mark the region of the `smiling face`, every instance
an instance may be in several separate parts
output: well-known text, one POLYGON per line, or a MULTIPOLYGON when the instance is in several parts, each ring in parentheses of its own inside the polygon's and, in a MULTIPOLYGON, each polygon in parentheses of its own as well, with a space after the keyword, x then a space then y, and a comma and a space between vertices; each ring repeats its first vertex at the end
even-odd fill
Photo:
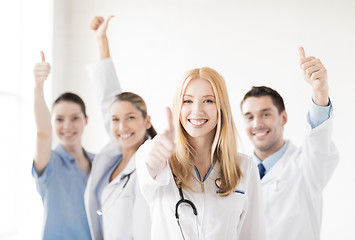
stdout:
POLYGON ((148 115, 146 118, 143 117, 142 112, 138 110, 136 106, 130 102, 126 101, 117 101, 112 104, 110 111, 111 119, 111 128, 114 136, 120 143, 123 150, 131 149, 135 151, 144 143, 146 131, 148 129, 151 127, 150 119, 148 115))
POLYGON ((87 123, 87 118, 85 117, 79 104, 69 101, 60 101, 54 105, 52 110, 52 114, 54 118, 54 125, 55 131, 61 145, 71 147, 77 145, 81 145, 81 138, 85 127, 87 123))
POLYGON ((284 143, 283 134, 283 130, 284 126, 287 121, 287 115, 285 111, 279 113, 277 107, 274 105, 270 96, 263 96, 259 97, 250 97, 245 100, 242 106, 242 111, 246 128, 247 134, 249 138, 254 145, 255 149, 255 154, 262 160, 269 156, 275 152, 282 147, 284 143))
POLYGON ((214 137, 218 117, 215 96, 211 84, 207 80, 203 79, 194 79, 189 82, 184 93, 183 98, 181 109, 180 117, 180 121, 183 127, 190 137, 195 138, 207 138, 212 141, 214 137))

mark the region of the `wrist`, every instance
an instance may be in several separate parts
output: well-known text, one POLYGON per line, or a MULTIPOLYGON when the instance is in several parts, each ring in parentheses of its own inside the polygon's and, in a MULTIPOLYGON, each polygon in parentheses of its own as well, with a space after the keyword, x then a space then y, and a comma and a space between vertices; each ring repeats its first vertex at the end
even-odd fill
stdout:
POLYGON ((96 37, 97 41, 100 41, 107 40, 107 35, 106 34, 102 35, 97 34, 96 37))
POLYGON ((328 91, 314 91, 312 97, 313 102, 317 105, 320 106, 328 106, 329 104, 329 96, 328 91))

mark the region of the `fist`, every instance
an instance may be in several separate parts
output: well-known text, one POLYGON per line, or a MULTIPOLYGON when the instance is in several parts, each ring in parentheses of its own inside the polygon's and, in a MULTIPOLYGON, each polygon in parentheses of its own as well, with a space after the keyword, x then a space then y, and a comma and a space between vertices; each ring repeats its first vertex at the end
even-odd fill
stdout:
POLYGON ((107 29, 109 21, 115 16, 111 15, 105 20, 103 17, 99 16, 94 17, 91 21, 89 25, 91 30, 93 30, 95 33, 97 37, 101 37, 106 36, 107 29))
POLYGON ((306 81, 312 86, 314 90, 318 91, 322 91, 327 89, 327 71, 321 61, 313 56, 306 57, 303 47, 300 47, 299 51, 300 59, 300 66, 303 71, 305 78, 306 81))
POLYGON ((36 64, 33 71, 34 71, 34 75, 36 84, 43 84, 45 80, 46 80, 50 72, 51 68, 50 64, 46 62, 45 61, 45 56, 43 52, 41 50, 41 59, 42 61, 36 64))
POLYGON ((147 151, 146 162, 149 172, 154 179, 160 171, 166 166, 167 160, 171 157, 175 150, 174 135, 174 129, 172 119, 172 114, 170 108, 167 108, 167 116, 169 124, 167 129, 163 133, 158 135, 153 139, 149 150, 147 151))

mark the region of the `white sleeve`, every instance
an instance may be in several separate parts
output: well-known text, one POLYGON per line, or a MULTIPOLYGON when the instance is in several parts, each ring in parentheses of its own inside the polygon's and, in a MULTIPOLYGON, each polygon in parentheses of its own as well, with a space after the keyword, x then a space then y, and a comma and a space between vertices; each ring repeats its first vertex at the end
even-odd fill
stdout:
POLYGON ((257 240, 265 240, 266 238, 265 222, 264 215, 264 209, 262 199, 262 195, 259 174, 256 165, 251 162, 249 164, 249 168, 247 172, 243 172, 244 176, 248 179, 247 182, 247 187, 245 193, 247 197, 248 201, 248 207, 244 217, 244 221, 243 221, 241 226, 238 226, 239 238, 237 239, 246 240, 250 239, 257 240))
POLYGON ((136 165, 138 180, 139 185, 144 198, 150 204, 154 198, 159 187, 168 185, 172 177, 171 171, 169 165, 169 164, 156 176, 156 180, 152 178, 149 172, 146 164, 145 159, 146 154, 151 146, 151 140, 147 140, 138 150, 136 154, 136 165))
POLYGON ((305 138, 300 155, 300 159, 296 159, 300 162, 302 170, 306 178, 315 190, 321 190, 325 187, 332 175, 339 161, 339 156, 338 151, 335 145, 332 140, 333 122, 333 115, 330 118, 317 127, 313 129, 309 126, 305 138))
POLYGON ((87 66, 87 70, 89 77, 93 83, 97 98, 99 102, 105 126, 106 131, 112 140, 113 137, 110 127, 110 119, 109 110, 112 102, 113 102, 115 95, 119 94, 122 92, 120 84, 111 58, 107 58, 102 60, 97 61, 87 66))

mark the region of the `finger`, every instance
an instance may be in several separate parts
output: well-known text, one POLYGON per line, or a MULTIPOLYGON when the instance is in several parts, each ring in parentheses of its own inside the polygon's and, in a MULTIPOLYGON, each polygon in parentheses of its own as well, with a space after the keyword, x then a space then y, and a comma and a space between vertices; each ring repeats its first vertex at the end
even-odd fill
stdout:
POLYGON ((105 28, 107 28, 108 24, 110 21, 114 16, 115 15, 111 15, 103 22, 105 23, 103 23, 105 28))
POLYGON ((323 69, 323 66, 321 64, 317 64, 317 65, 312 66, 308 68, 307 68, 305 72, 308 77, 310 77, 313 73, 317 72, 322 69, 323 69))
POLYGON ((89 25, 91 29, 96 31, 99 26, 104 22, 104 18, 99 16, 94 17, 91 21, 90 24, 91 25, 89 25))
POLYGON ((160 135, 159 140, 159 145, 163 146, 165 149, 171 153, 173 152, 175 148, 175 144, 174 143, 170 138, 170 133, 168 131, 164 132, 164 133, 160 135))
POLYGON ((313 73, 312 74, 310 78, 312 81, 323 79, 324 79, 325 74, 326 76, 326 70, 324 69, 322 69, 318 71, 313 73))
POLYGON ((167 118, 168 122, 168 128, 167 130, 169 131, 171 140, 175 139, 174 138, 174 131, 173 118, 171 110, 168 106, 166 109, 167 118))
POLYGON ((301 47, 303 46, 299 47, 299 55, 300 59, 302 59, 306 57, 305 51, 303 47, 301 47))
POLYGON ((45 62, 45 56, 43 51, 40 51, 41 59, 42 62, 45 62))
POLYGON ((322 65, 321 61, 318 59, 315 58, 310 60, 306 62, 304 62, 301 66, 301 68, 305 70, 311 67, 318 65, 322 65))

